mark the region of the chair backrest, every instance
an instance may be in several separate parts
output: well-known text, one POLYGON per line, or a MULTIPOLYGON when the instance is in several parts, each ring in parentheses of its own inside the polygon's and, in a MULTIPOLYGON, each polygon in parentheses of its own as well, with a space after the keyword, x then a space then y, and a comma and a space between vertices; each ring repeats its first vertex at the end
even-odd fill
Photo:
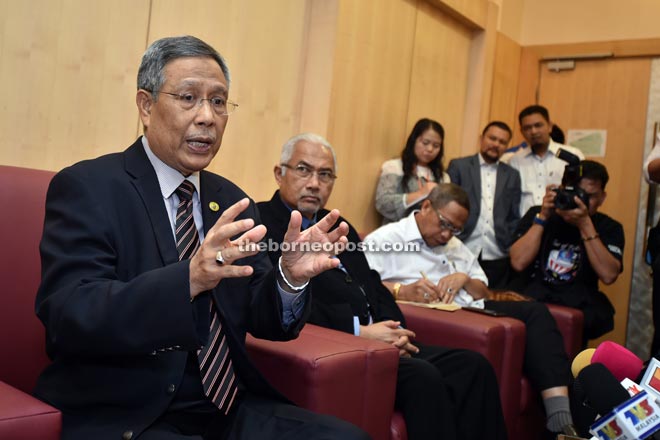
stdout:
POLYGON ((0 166, 0 229, 1 233, 0 270, 0 351, 2 359, 0 363, 0 380, 26 392, 32 392, 39 374, 49 362, 45 352, 45 334, 44 327, 35 315, 35 296, 40 281, 41 269, 38 246, 42 235, 47 187, 54 174, 54 172, 15 167, 0 166))

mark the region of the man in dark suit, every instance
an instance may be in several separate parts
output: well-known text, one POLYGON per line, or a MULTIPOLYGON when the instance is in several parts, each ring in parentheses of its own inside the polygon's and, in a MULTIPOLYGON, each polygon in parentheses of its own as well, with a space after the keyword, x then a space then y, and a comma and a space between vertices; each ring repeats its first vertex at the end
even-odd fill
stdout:
POLYGON ((484 128, 480 140, 480 152, 474 155, 452 160, 447 170, 452 182, 462 187, 468 194, 471 209, 463 232, 458 236, 479 259, 479 263, 486 274, 491 288, 500 289, 507 287, 511 272, 508 251, 513 239, 513 235, 520 217, 519 208, 521 193, 521 184, 519 172, 499 160, 509 144, 512 134, 507 124, 499 121, 492 121, 484 128))
MULTIPOLYGON (((367 435, 348 423, 297 408, 273 390, 248 359, 244 344, 247 330, 257 337, 281 340, 296 338, 310 310, 308 279, 338 264, 325 253, 285 252, 274 269, 266 255, 240 245, 261 240, 265 232, 254 203, 232 182, 204 170, 218 152, 232 104, 228 99, 229 74, 224 60, 212 47, 192 36, 157 40, 145 51, 139 71, 136 100, 145 135, 124 151, 74 165, 56 174, 48 191, 44 232, 41 244, 42 282, 36 300, 36 311, 46 328, 48 354, 54 362, 41 374, 35 394, 63 411, 63 439, 158 439, 339 438, 366 439, 367 435)), ((335 210, 307 232, 300 233, 300 213, 292 213, 285 241, 291 243, 345 243, 346 224, 328 233, 340 215, 335 210)))
MULTIPOLYGON (((404 317, 387 288, 381 283, 379 275, 371 270, 360 247, 360 240, 355 229, 349 225, 348 244, 345 251, 338 255, 339 266, 312 278, 312 309, 309 322, 319 325, 392 344, 399 349, 400 358, 395 405, 405 416, 408 439, 499 439, 506 438, 497 382, 491 366, 480 354, 471 351, 413 344, 414 333, 406 328, 404 317)), ((270 201, 258 203, 262 219, 267 227, 269 255, 272 262, 277 262, 281 255, 278 246, 286 236, 288 219, 294 209, 303 214, 302 229, 313 227, 317 220, 328 213, 323 208, 332 190, 335 178, 335 158, 331 145, 319 135, 303 134, 291 139, 284 145, 279 163, 275 167, 274 172, 279 188, 270 201)))

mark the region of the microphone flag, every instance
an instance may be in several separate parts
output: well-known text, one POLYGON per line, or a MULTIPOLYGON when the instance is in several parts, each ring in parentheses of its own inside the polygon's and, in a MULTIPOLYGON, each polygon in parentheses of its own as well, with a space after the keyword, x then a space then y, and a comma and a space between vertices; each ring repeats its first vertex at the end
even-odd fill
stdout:
POLYGON ((619 405, 592 424, 590 428, 590 433, 600 440, 629 440, 646 439, 660 429, 660 409, 656 403, 654 397, 650 395, 643 389, 641 392, 619 405))

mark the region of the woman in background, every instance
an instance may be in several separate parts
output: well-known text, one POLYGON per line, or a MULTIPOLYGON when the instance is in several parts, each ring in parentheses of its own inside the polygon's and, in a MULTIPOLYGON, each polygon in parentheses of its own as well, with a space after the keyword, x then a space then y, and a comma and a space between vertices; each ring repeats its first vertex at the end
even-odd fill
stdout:
POLYGON ((439 182, 450 182, 450 178, 444 171, 442 162, 444 150, 444 130, 441 124, 433 120, 425 118, 419 120, 415 125, 407 140, 406 145, 399 158, 386 161, 382 166, 376 194, 376 208, 383 217, 383 223, 387 223, 397 221, 404 217, 412 210, 417 208, 439 182))

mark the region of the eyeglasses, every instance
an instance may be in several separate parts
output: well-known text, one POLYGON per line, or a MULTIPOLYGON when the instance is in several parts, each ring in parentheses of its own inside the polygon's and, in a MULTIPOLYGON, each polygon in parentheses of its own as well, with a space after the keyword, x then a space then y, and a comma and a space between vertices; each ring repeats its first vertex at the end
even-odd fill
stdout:
POLYGON ((450 231, 452 234, 457 235, 463 232, 463 228, 461 226, 460 228, 455 226, 448 220, 437 210, 435 210, 436 213, 439 219, 441 228, 450 231))
POLYGON ((299 177, 305 179, 309 178, 314 174, 318 175, 318 180, 323 183, 326 184, 333 182, 337 177, 332 171, 326 170, 317 170, 302 164, 295 166, 296 167, 286 164, 280 164, 280 166, 290 169, 299 177))
POLYGON ((160 93, 165 94, 174 98, 178 101, 180 107, 184 110, 190 110, 196 107, 201 107, 204 101, 208 101, 211 107, 218 116, 225 116, 230 114, 238 108, 238 104, 228 100, 223 97, 201 98, 191 93, 180 94, 161 91, 155 92, 148 90, 151 93, 160 93))

